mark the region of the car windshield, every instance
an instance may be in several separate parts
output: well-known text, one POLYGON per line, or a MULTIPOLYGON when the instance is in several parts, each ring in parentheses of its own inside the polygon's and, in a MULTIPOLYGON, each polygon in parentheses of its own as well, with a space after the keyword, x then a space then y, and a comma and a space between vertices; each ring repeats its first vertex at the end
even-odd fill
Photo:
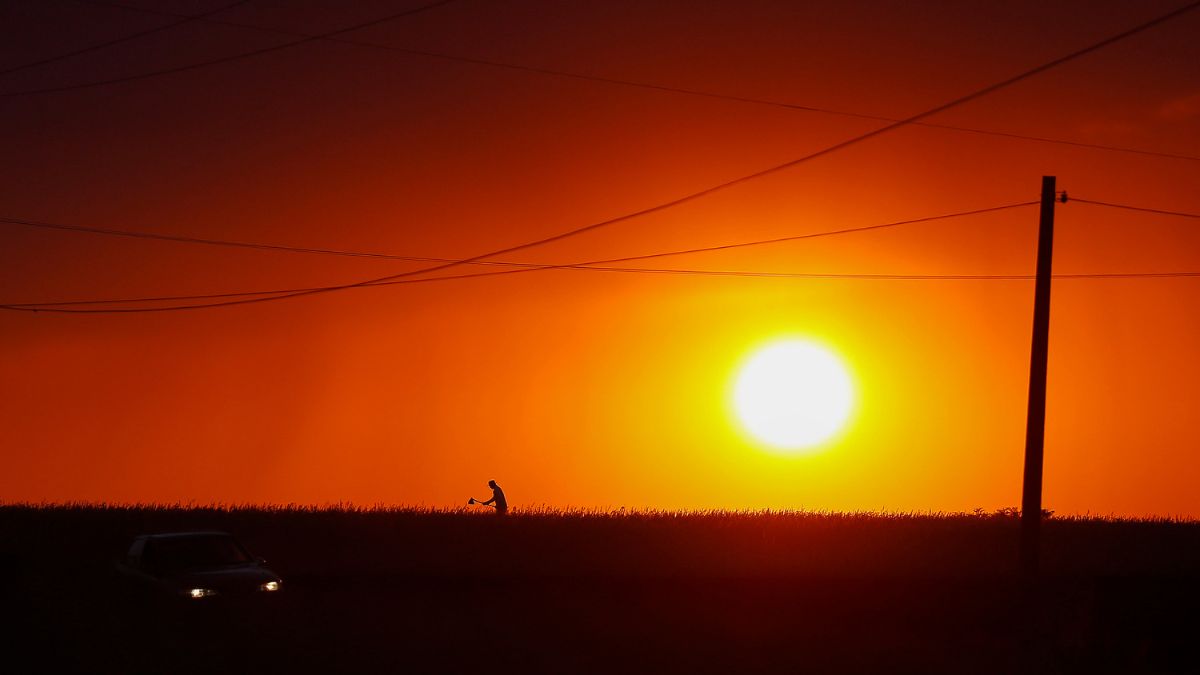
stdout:
POLYGON ((146 568, 161 573, 168 573, 182 570, 247 563, 253 560, 232 537, 217 535, 154 539, 146 542, 143 554, 143 563, 146 568))

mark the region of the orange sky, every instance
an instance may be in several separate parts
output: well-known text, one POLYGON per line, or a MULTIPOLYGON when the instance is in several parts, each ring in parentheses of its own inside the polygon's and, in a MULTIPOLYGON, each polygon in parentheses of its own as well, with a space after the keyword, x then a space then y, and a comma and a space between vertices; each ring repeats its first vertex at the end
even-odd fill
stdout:
MULTIPOLYGON (((62 315, 0 312, 0 500, 461 503, 495 477, 515 505, 941 510, 989 509, 1019 504, 1033 287, 1032 281, 829 280, 650 275, 563 270, 351 291, 242 307, 160 314, 62 315), (735 366, 757 345, 782 336, 811 336, 837 349, 853 372, 860 400, 851 429, 822 453, 802 458, 773 455, 740 431, 727 406, 735 366)), ((0 97, 0 217, 190 236, 452 258, 470 257, 641 209, 820 149, 881 125, 873 121, 575 79, 321 41, 172 75, 57 93, 0 97)), ((342 37, 485 60, 890 117, 911 115, 1094 42, 1178 6, 1179 2, 850 3, 836 2, 579 3, 461 0, 342 37)), ((1200 213, 1200 162, 911 127, 709 197, 504 259, 557 264, 830 230, 1034 200, 1047 173, 1075 197, 1200 213)), ((1054 283, 1044 504, 1061 512, 1200 516, 1200 431, 1192 419, 1200 404, 1200 278, 1065 280, 1054 283)), ((931 119, 937 123, 1200 157, 1200 11, 931 119)), ((218 248, 0 225, 0 303, 224 292, 344 283, 416 269, 416 263, 218 248)), ((792 243, 648 261, 650 267, 842 273, 1032 274, 1037 208, 792 243)), ((1200 271, 1200 226, 1195 221, 1070 203, 1058 207, 1055 272, 1200 271)), ((196 22, 73 59, 0 77, 0 94, 117 77, 249 51, 286 38, 243 28, 196 22)), ((57 1, 0 5, 0 70, 163 24, 169 17, 57 1)), ((400 11, 403 1, 251 3, 216 16, 225 20, 313 34, 400 11)), ((180 1, 153 6, 195 15, 222 3, 180 1)))

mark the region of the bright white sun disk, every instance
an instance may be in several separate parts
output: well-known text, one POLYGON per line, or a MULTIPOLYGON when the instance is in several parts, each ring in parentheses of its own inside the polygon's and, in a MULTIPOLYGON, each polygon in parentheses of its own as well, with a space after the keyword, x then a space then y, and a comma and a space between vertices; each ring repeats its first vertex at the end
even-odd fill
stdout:
POLYGON ((767 444, 783 450, 797 450, 818 445, 834 436, 846 423, 852 410, 854 394, 850 375, 838 357, 826 348, 805 340, 786 340, 771 344, 754 353, 739 371, 734 387, 734 404, 739 420, 753 436, 767 444))

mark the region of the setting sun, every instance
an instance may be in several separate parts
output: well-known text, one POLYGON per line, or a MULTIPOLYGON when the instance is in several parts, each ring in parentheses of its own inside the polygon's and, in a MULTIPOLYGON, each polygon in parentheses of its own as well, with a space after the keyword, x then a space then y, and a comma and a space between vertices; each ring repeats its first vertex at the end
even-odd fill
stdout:
POLYGON ((733 401, 738 420, 753 437, 775 448, 791 452, 814 447, 830 439, 845 426, 853 407, 853 388, 849 374, 838 356, 821 346, 805 340, 791 339, 773 343, 755 352, 739 369, 733 391, 733 401))

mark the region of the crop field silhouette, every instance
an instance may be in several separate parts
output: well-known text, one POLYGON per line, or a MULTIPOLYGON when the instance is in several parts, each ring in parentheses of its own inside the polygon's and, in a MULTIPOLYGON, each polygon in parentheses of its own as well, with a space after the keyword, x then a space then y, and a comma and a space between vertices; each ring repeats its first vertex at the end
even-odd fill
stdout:
POLYGON ((515 510, 508 518, 470 511, 354 507, 130 505, 9 505, 0 507, 5 607, 17 625, 6 634, 12 672, 149 673, 205 672, 498 672, 811 673, 1193 672, 1200 660, 1196 644, 1200 522, 1049 517, 1044 523, 1043 576, 1032 583, 1017 576, 1018 521, 1013 511, 937 514, 515 510), (254 600, 153 602, 131 593, 113 569, 138 534, 218 529, 235 535, 284 579, 284 591, 254 600))

